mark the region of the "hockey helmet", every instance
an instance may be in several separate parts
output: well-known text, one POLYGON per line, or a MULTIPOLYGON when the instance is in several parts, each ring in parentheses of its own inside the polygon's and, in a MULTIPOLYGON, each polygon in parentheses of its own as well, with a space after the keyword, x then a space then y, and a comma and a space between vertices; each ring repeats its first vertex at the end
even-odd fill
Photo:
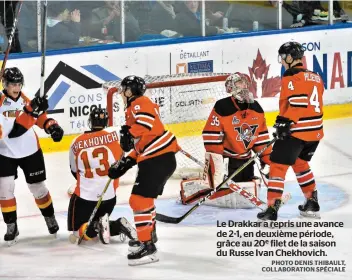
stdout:
POLYGON ((279 60, 281 58, 287 63, 286 59, 288 55, 292 55, 291 56, 293 60, 301 59, 304 55, 304 49, 302 45, 300 43, 291 41, 292 42, 287 42, 280 47, 278 52, 279 56, 279 60))
POLYGON ((122 91, 123 92, 127 89, 129 88, 134 96, 143 96, 146 90, 146 85, 144 79, 140 77, 132 75, 131 75, 124 78, 121 83, 122 91))
POLYGON ((11 67, 13 68, 7 68, 4 70, 3 79, 3 80, 5 87, 10 83, 21 83, 23 86, 24 82, 24 77, 20 70, 16 67, 11 67))
POLYGON ((250 83, 250 79, 248 75, 238 72, 235 73, 227 77, 225 84, 226 92, 233 95, 235 98, 242 102, 253 103, 254 99, 253 94, 249 91, 250 83))
POLYGON ((102 129, 106 127, 107 127, 108 123, 109 115, 106 109, 97 107, 91 110, 89 117, 88 122, 90 129, 96 129, 94 128, 102 129))

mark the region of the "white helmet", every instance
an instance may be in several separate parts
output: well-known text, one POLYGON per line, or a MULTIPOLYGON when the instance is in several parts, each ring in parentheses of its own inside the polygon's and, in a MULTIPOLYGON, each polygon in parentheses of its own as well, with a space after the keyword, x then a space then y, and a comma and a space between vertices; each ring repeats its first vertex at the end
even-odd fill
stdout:
POLYGON ((254 99, 253 94, 249 91, 250 83, 250 79, 248 75, 241 73, 237 72, 227 77, 225 84, 226 92, 233 95, 235 98, 242 102, 253 103, 254 99))

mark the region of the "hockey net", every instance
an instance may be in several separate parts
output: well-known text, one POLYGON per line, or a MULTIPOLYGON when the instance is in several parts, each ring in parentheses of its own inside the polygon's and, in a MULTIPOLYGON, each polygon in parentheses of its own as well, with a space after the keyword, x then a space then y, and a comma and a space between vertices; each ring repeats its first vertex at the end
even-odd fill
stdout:
MULTIPOLYGON (((217 100, 228 96, 225 90, 225 80, 231 74, 227 73, 198 73, 192 74, 189 73, 185 74, 181 74, 158 76, 144 76, 147 87, 146 95, 159 105, 160 109, 160 115, 165 127, 175 135, 180 146, 194 157, 203 162, 205 152, 201 134, 207 119, 214 105, 217 100)), ((125 123, 123 102, 121 96, 117 94, 121 81, 110 81, 103 84, 103 89, 107 96, 107 109, 109 113, 109 125, 119 127, 125 123)), ((177 169, 174 175, 184 178, 198 176, 202 172, 202 168, 184 155, 180 153, 177 154, 177 169)))

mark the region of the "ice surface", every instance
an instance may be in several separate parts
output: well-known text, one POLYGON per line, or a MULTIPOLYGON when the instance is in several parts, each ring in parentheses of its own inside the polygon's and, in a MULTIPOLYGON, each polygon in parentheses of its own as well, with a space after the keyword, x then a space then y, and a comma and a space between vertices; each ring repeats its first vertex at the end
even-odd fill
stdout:
MULTIPOLYGON (((328 257, 216 257, 217 230, 216 220, 225 221, 229 219, 237 221, 246 220, 255 221, 258 210, 240 210, 220 209, 206 206, 202 206, 183 222, 177 225, 158 224, 158 244, 160 262, 138 267, 128 267, 127 262, 127 243, 121 243, 117 238, 110 245, 88 244, 80 246, 69 244, 68 239, 69 234, 66 230, 67 209, 69 200, 66 191, 74 180, 69 170, 67 153, 45 154, 47 168, 47 185, 50 190, 60 228, 57 240, 48 235, 46 226, 25 183, 22 171, 16 183, 16 194, 18 210, 19 243, 9 248, 0 238, 0 279, 169 279, 228 279, 239 280, 314 279, 352 279, 352 209, 350 200, 352 176, 352 118, 326 121, 324 125, 325 136, 314 157, 311 165, 318 184, 321 206, 322 221, 344 221, 344 228, 332 230, 338 247, 327 249, 328 257), (296 260, 302 260, 345 260, 347 264, 345 273, 296 273, 262 272, 261 267, 270 265, 272 260, 296 260)), ((179 190, 179 181, 173 180, 168 182, 163 197, 157 202, 157 211, 178 217, 189 208, 174 203, 179 190)), ((299 220, 297 206, 303 199, 293 173, 288 172, 286 190, 292 193, 293 199, 280 210, 280 221, 290 220, 294 221, 299 220)), ((113 217, 125 216, 131 220, 132 214, 127 204, 131 187, 129 183, 134 179, 133 170, 129 173, 130 179, 117 190, 118 204, 113 213, 113 217)), ((5 233, 6 229, 4 223, 0 220, 0 234, 5 233)))

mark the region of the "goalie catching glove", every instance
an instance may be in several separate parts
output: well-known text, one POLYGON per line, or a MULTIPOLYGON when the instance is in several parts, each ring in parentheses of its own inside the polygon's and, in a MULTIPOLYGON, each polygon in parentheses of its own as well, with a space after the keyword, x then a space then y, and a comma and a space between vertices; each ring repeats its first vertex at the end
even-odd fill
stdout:
POLYGON ((131 157, 127 157, 129 156, 122 158, 119 163, 115 164, 114 164, 109 168, 108 173, 109 178, 114 179, 120 178, 122 176, 130 169, 135 165, 137 164, 136 160, 131 157))

